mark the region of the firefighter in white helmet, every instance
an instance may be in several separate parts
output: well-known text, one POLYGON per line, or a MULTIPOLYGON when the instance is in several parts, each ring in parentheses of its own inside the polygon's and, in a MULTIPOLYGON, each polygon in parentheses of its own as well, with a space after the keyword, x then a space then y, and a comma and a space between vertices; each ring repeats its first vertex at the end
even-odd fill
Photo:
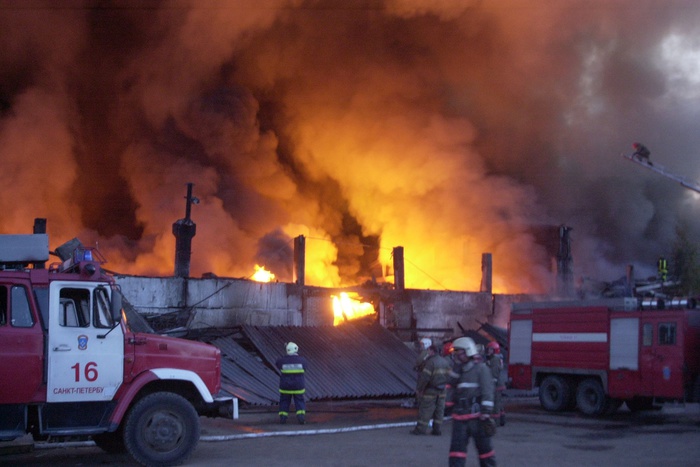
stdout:
POLYGON ((280 423, 285 424, 287 420, 292 400, 293 399, 297 419, 300 424, 305 424, 305 371, 307 367, 307 362, 305 358, 298 355, 298 345, 293 342, 286 343, 286 355, 277 359, 276 366, 280 373, 280 377, 279 390, 280 394, 279 411, 280 423))
POLYGON ((414 370, 416 370, 419 374, 422 370, 426 360, 429 355, 428 350, 432 343, 432 339, 425 337, 420 339, 419 344, 419 354, 417 358, 414 366, 414 370))
MULTIPOLYGON (((427 337, 422 337, 418 342, 419 353, 417 357, 413 368, 416 372, 417 379, 419 378, 425 366, 427 360, 429 356, 429 348, 432 344, 432 340, 427 337)), ((416 386, 416 393, 417 395, 414 401, 414 405, 418 407, 420 403, 419 390, 416 386)))
POLYGON ((438 436, 442 435, 441 428, 444 418, 446 389, 446 385, 450 375, 451 363, 440 355, 436 346, 430 345, 428 349, 428 356, 418 377, 416 394, 418 406, 418 418, 416 426, 410 433, 416 435, 423 435, 427 433, 431 418, 433 422, 431 434, 438 436))
POLYGON ((478 355, 477 346, 471 338, 461 337, 453 342, 453 354, 456 365, 453 384, 454 388, 453 400, 454 404, 452 413, 453 427, 449 456, 449 466, 454 467, 462 467, 466 465, 467 450, 469 439, 473 437, 479 457, 480 467, 496 466, 495 454, 492 446, 491 437, 494 433, 495 425, 490 417, 494 407, 494 383, 489 369, 484 363, 475 359, 478 355))

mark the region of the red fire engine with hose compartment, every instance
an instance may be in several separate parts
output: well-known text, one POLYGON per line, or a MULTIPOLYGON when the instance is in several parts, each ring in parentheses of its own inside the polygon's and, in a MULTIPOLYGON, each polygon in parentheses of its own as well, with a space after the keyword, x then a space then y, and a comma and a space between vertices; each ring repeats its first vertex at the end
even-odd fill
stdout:
POLYGON ((198 442, 200 433, 199 416, 231 416, 233 398, 216 396, 220 389, 220 351, 212 345, 154 334, 143 318, 129 308, 122 309, 122 298, 114 279, 101 268, 104 259, 96 249, 82 247, 76 239, 61 247, 61 261, 46 267, 49 256, 48 235, 0 235, 0 440, 8 441, 30 433, 36 441, 90 435, 98 446, 109 452, 128 452, 137 462, 148 465, 164 465, 180 462, 190 455, 198 442))
POLYGON ((509 357, 508 373, 512 388, 530 390, 539 387, 539 399, 543 408, 550 411, 562 411, 576 407, 585 414, 596 415, 613 412, 624 402, 632 410, 651 409, 654 402, 675 401, 700 402, 700 314, 693 299, 653 299, 620 298, 563 302, 518 303, 513 305, 509 329, 509 357))

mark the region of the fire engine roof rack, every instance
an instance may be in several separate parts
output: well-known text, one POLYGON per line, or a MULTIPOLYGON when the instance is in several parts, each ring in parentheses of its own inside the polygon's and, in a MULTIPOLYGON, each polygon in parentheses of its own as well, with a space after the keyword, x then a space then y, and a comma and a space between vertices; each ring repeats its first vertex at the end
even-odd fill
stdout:
POLYGON ((576 308, 584 306, 589 307, 604 307, 615 310, 626 311, 639 310, 639 302, 637 298, 633 297, 622 297, 618 298, 609 298, 578 300, 541 302, 512 303, 512 312, 516 314, 521 313, 528 313, 535 309, 570 308, 576 308))

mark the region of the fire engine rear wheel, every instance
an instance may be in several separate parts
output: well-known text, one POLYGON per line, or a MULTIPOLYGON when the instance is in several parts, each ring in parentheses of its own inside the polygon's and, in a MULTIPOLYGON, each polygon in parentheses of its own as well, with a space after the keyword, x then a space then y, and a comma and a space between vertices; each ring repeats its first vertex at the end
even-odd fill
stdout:
POLYGON ((128 413, 124 427, 124 441, 129 454, 139 463, 150 466, 170 465, 183 462, 192 454, 198 442, 200 434, 200 426, 198 414, 190 403, 184 398, 176 394, 167 392, 160 392, 146 396, 132 407, 128 413))
POLYGON ((579 383, 576 393, 576 400, 578 408, 581 412, 587 415, 599 415, 603 413, 608 406, 608 398, 605 393, 601 383, 595 379, 586 379, 579 383))
POLYGON ((545 378, 540 385, 539 392, 539 397, 541 405, 545 410, 552 411, 562 411, 568 408, 571 400, 571 389, 568 380, 563 377, 555 375, 550 375, 545 378))

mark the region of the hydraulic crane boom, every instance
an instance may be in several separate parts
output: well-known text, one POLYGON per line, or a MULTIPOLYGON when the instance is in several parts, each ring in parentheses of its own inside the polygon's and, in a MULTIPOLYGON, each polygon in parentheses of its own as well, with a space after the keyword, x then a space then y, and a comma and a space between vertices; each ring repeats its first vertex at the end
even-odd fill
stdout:
POLYGON ((684 187, 694 191, 700 194, 700 184, 686 178, 673 173, 656 163, 652 163, 646 158, 641 157, 635 153, 627 155, 623 153, 622 156, 627 159, 648 169, 658 173, 679 183, 684 187))

